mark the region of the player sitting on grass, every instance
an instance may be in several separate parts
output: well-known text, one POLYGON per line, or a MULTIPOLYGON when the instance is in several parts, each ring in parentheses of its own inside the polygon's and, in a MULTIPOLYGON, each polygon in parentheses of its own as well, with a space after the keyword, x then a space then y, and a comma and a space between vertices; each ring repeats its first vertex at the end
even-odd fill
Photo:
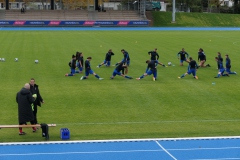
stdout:
POLYGON ((143 75, 138 78, 135 79, 139 80, 145 77, 146 76, 153 74, 153 81, 155 81, 157 77, 157 65, 159 64, 165 67, 166 67, 165 65, 161 63, 156 60, 147 60, 146 62, 148 65, 146 71, 143 75))
POLYGON ((121 62, 119 64, 115 69, 111 77, 110 78, 112 79, 117 75, 121 76, 125 78, 132 79, 132 77, 125 75, 122 73, 121 74, 122 69, 124 72, 124 68, 128 67, 127 66, 123 64, 125 63, 121 62))
POLYGON ((221 76, 229 76, 228 72, 227 74, 223 74, 225 70, 223 66, 222 60, 217 57, 215 57, 216 62, 217 61, 219 68, 217 76, 213 78, 219 78, 221 76))
POLYGON ((179 79, 185 77, 188 73, 188 75, 191 74, 192 74, 195 79, 199 79, 198 78, 196 75, 196 70, 198 67, 196 61, 191 58, 193 57, 189 57, 190 63, 189 61, 188 71, 180 77, 178 77, 179 79))
POLYGON ((91 68, 90 63, 90 62, 92 58, 91 57, 87 57, 87 60, 85 62, 85 76, 82 76, 80 79, 80 80, 87 79, 89 75, 89 74, 93 74, 94 76, 100 80, 104 79, 102 78, 101 78, 95 73, 94 72, 91 68))

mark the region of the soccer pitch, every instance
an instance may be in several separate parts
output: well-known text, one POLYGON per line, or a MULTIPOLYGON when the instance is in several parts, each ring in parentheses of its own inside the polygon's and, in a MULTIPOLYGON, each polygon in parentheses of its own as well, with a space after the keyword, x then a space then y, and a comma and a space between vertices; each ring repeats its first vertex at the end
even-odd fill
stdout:
MULTIPOLYGON (((239 75, 231 75, 227 77, 213 78, 217 73, 217 64, 213 58, 217 56, 217 52, 221 52, 225 62, 225 54, 229 54, 232 66, 231 70, 238 72, 240 56, 239 51, 240 44, 239 31, 0 31, 1 49, 0 58, 5 58, 6 62, 0 62, 0 89, 1 104, 0 120, 1 124, 18 124, 16 94, 31 78, 35 78, 45 103, 38 110, 38 122, 43 123, 57 123, 57 128, 50 128, 50 140, 60 140, 60 128, 69 128, 72 140, 146 138, 181 137, 214 136, 238 136, 240 132, 240 107, 239 102, 240 88, 239 75), (197 52, 200 47, 204 49, 207 56, 207 62, 212 66, 208 68, 201 68, 197 71, 198 81, 189 75, 181 79, 176 78, 187 71, 187 64, 181 67, 177 58, 177 54, 183 47, 197 62, 197 52), (63 75, 69 72, 68 62, 76 51, 83 52, 84 58, 92 56, 91 67, 104 80, 100 81, 91 74, 87 80, 80 81, 81 73, 73 77, 67 77, 63 75), (111 48, 115 54, 112 58, 112 65, 121 60, 123 56, 120 50, 124 49, 129 52, 131 62, 128 75, 135 78, 131 80, 116 76, 114 80, 109 80, 115 67, 107 67, 95 68, 104 60, 106 52, 111 48), (165 64, 171 61, 174 66, 165 67, 158 66, 158 81, 152 81, 152 76, 148 76, 139 81, 135 79, 144 73, 147 65, 145 61, 149 58, 147 52, 157 47, 161 62, 165 64), (33 62, 39 60, 38 65, 33 62), (13 61, 18 57, 18 62, 13 61)), ((31 133, 31 129, 24 129, 26 136, 18 136, 18 129, 0 129, 0 142, 31 141, 42 141, 40 129, 37 133, 31 133)))

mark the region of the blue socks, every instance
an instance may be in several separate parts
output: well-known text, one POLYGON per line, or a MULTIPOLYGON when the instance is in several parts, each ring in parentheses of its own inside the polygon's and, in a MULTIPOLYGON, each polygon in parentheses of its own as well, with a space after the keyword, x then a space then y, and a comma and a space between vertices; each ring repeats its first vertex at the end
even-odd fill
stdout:
POLYGON ((96 73, 95 77, 99 79, 100 78, 96 73))

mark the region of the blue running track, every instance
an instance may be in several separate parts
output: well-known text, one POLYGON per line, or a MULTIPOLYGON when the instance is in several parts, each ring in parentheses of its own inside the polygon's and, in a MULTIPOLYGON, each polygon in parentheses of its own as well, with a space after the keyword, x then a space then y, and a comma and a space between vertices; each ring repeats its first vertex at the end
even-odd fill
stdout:
POLYGON ((6 160, 20 159, 27 160, 67 160, 65 159, 74 160, 240 160, 240 137, 221 137, 217 138, 213 138, 173 139, 156 139, 134 140, 87 141, 75 141, 47 142, 25 143, 4 143, 0 144, 0 160, 6 160))

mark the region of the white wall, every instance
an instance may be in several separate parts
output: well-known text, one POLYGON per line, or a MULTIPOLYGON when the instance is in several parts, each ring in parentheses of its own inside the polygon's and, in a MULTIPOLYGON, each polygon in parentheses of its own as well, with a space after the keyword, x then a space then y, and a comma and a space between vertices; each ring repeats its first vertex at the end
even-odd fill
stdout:
POLYGON ((105 8, 109 8, 107 9, 112 8, 114 10, 118 10, 118 5, 121 3, 115 2, 105 2, 103 3, 104 7, 105 8))

